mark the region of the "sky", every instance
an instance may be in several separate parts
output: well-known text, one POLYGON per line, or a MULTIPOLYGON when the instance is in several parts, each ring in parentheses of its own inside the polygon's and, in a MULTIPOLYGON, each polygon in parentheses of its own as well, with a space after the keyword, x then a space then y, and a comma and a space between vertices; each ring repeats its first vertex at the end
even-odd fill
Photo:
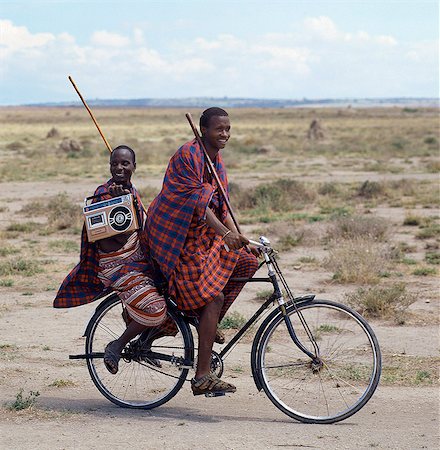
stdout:
POLYGON ((226 0, 144 1, 0 0, 0 105, 10 105, 79 100, 67 77, 71 75, 86 99, 225 97, 289 99, 416 97, 439 97, 439 2, 430 0, 358 0, 344 1, 326 0, 226 0))

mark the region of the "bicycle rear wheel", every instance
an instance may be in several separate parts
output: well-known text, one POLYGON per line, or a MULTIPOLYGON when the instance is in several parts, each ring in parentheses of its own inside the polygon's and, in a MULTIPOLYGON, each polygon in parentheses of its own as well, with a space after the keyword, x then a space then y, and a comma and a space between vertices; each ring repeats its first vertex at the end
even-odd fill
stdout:
POLYGON ((108 372, 103 361, 103 354, 105 347, 110 341, 118 338, 126 328, 122 315, 122 305, 119 297, 115 296, 97 309, 87 328, 86 337, 86 354, 90 355, 87 362, 90 375, 98 390, 108 399, 121 407, 151 409, 161 405, 170 400, 179 390, 186 379, 189 370, 187 364, 192 364, 193 354, 193 341, 188 325, 172 311, 168 309, 168 314, 175 326, 176 331, 175 335, 162 336, 159 328, 149 328, 143 332, 141 336, 131 341, 124 349, 119 364, 119 371, 114 375, 108 372), (155 339, 149 338, 154 334, 159 337, 155 339))
POLYGON ((256 369, 265 392, 273 403, 286 414, 302 422, 309 423, 332 423, 343 420, 355 413, 364 406, 373 394, 379 382, 381 370, 381 356, 378 341, 368 323, 358 314, 343 305, 323 300, 315 300, 304 304, 292 305, 287 308, 287 314, 300 341, 310 352, 314 353, 313 346, 298 316, 298 310, 307 324, 319 348, 319 357, 314 361, 297 347, 290 336, 284 317, 279 313, 266 329, 257 348, 256 369))

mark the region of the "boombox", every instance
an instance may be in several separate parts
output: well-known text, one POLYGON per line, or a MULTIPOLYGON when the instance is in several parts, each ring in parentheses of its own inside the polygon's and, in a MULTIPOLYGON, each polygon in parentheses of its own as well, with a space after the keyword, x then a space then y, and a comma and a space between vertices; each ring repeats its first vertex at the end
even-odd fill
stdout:
POLYGON ((122 233, 137 230, 139 226, 137 207, 137 203, 132 194, 127 194, 121 196, 89 204, 90 200, 95 199, 100 196, 95 196, 87 197, 84 201, 84 205, 83 209, 88 240, 90 243, 122 233))

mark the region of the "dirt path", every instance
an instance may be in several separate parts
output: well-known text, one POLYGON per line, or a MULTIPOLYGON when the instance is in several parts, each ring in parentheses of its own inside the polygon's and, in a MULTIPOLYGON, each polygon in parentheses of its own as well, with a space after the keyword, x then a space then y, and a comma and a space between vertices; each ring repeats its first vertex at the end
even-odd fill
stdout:
MULTIPOLYGON (((305 425, 292 420, 276 409, 263 393, 257 393, 249 369, 250 343, 240 344, 226 360, 225 378, 237 385, 238 393, 227 397, 210 399, 193 397, 187 384, 170 403, 152 411, 125 410, 111 404, 93 387, 84 362, 67 360, 69 354, 82 352, 84 343, 81 334, 96 304, 68 310, 55 310, 51 307, 55 291, 65 274, 61 271, 28 279, 33 291, 0 286, 0 388, 1 410, 0 423, 1 449, 102 449, 110 448, 157 449, 269 449, 292 448, 331 449, 437 449, 439 445, 439 395, 435 384, 420 386, 380 386, 370 402, 359 412, 344 422, 333 425, 305 425), (10 410, 4 405, 12 403, 22 388, 25 396, 32 390, 40 393, 34 408, 21 411, 10 410), (244 368, 239 374, 231 369, 238 365, 244 368), (61 379, 66 386, 56 386, 61 379)), ((373 323, 384 353, 412 356, 439 357, 437 320, 439 312, 438 279, 431 282, 418 282, 417 289, 425 293, 410 309, 430 320, 401 327, 385 323, 373 323)), ((90 192, 97 186, 95 180, 86 183, 42 182, 0 184, 7 197, 17 199, 0 213, 0 230, 13 220, 28 220, 14 213, 30 200, 66 191, 76 201, 81 202, 85 192, 90 192)), ((341 301, 346 287, 329 282, 330 275, 321 269, 295 271, 290 263, 286 270, 287 279, 293 282, 297 293, 319 291, 319 296, 341 301)), ((247 316, 256 310, 255 294, 260 287, 251 286, 239 298, 233 308, 247 316)), ((53 256, 68 267, 78 259, 77 254, 57 255, 53 256)), ((366 174, 345 174, 347 181, 366 179, 366 174)), ((162 177, 148 178, 148 185, 160 188, 162 177)), ((294 261, 301 249, 297 248, 291 255, 283 256, 282 262, 294 261)), ((247 177, 246 184, 251 184, 259 179, 247 177)), ((383 208, 379 213, 389 217, 390 211, 383 208)), ((409 176, 393 175, 399 179, 409 176)), ((326 180, 335 178, 323 175, 326 180)), ((423 174, 424 179, 432 174, 423 174)), ((308 248, 307 254, 315 250, 308 248)))
MULTIPOLYGON (((40 394, 33 409, 21 411, 9 411, 3 407, 0 423, 3 449, 105 449, 111 444, 114 448, 125 448, 132 435, 131 449, 266 449, 289 448, 336 449, 367 449, 371 448, 392 449, 436 449, 438 442, 438 390, 434 387, 379 387, 372 400, 359 412, 344 422, 332 425, 305 425, 292 420, 276 409, 263 393, 257 393, 248 367, 250 343, 238 345, 226 360, 226 377, 237 385, 238 393, 226 397, 210 399, 192 397, 188 384, 167 404, 152 411, 124 410, 108 402, 93 385, 83 362, 68 360, 68 353, 82 353, 84 342, 81 336, 85 325, 96 304, 68 310, 53 310, 50 303, 55 292, 43 292, 27 298, 17 293, 1 300, 2 370, 0 377, 0 399, 11 403, 21 388, 25 394, 37 390, 40 394), (53 387, 55 380, 66 380, 70 385, 63 387, 53 387), (237 374, 230 369, 239 363, 245 370, 237 374)), ((375 327, 386 352, 399 351, 412 340, 411 336, 418 336, 418 345, 430 349, 429 354, 438 354, 432 343, 438 333, 437 327, 418 328, 375 327), (403 335, 397 330, 406 330, 403 335)), ((246 311, 256 306, 250 295, 243 294, 235 306, 238 311, 246 311)))

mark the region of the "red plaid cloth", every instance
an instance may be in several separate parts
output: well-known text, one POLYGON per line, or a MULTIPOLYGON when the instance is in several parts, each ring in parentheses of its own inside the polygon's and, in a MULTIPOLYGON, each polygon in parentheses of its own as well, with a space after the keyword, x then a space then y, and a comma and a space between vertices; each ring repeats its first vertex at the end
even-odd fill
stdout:
MULTIPOLYGON (((185 244, 189 229, 194 217, 204 222, 207 207, 214 193, 215 185, 205 180, 205 157, 197 142, 194 140, 183 145, 170 160, 165 176, 161 192, 150 205, 147 215, 147 228, 151 255, 157 262, 164 276, 169 279, 179 259, 185 244)), ((213 163, 225 190, 228 186, 226 174, 221 157, 218 153, 213 163)), ((218 207, 220 220, 225 220, 227 213, 227 208, 225 202, 219 199, 218 207)))
MULTIPOLYGON (((208 205, 222 222, 227 217, 227 209, 224 201, 218 192, 216 182, 207 174, 204 155, 197 142, 192 141, 181 147, 171 159, 165 175, 162 191, 151 204, 147 216, 148 236, 151 253, 168 281, 169 292, 174 297, 179 308, 183 310, 194 310, 203 307, 224 290, 243 251, 225 251, 221 237, 205 222, 206 209, 208 205)), ((217 154, 214 164, 225 191, 228 187, 226 174, 220 154, 217 154)), ((258 266, 257 259, 250 254, 245 263, 251 277, 258 266)), ((243 285, 231 289, 228 301, 228 308, 239 293, 243 285)))
MULTIPOLYGON (((98 257, 96 243, 89 243, 87 239, 87 234, 84 226, 81 237, 81 246, 80 261, 67 276, 61 285, 53 303, 54 308, 65 308, 78 306, 89 303, 96 299, 104 290, 104 286, 98 277, 99 267, 98 257)), ((103 195, 102 199, 111 198, 108 188, 113 181, 111 178, 107 183, 98 187, 95 192, 95 195, 103 195)), ((145 233, 145 228, 142 226, 138 231, 141 246, 145 254, 148 255, 148 245, 145 233)), ((132 194, 136 196, 140 207, 141 223, 145 224, 145 213, 138 193, 134 186, 131 186, 130 190, 132 194)), ((142 271, 152 277, 154 272, 152 266, 147 259, 142 265, 142 271)), ((127 265, 127 271, 132 270, 127 265)), ((140 263, 137 263, 137 270, 140 263)))

